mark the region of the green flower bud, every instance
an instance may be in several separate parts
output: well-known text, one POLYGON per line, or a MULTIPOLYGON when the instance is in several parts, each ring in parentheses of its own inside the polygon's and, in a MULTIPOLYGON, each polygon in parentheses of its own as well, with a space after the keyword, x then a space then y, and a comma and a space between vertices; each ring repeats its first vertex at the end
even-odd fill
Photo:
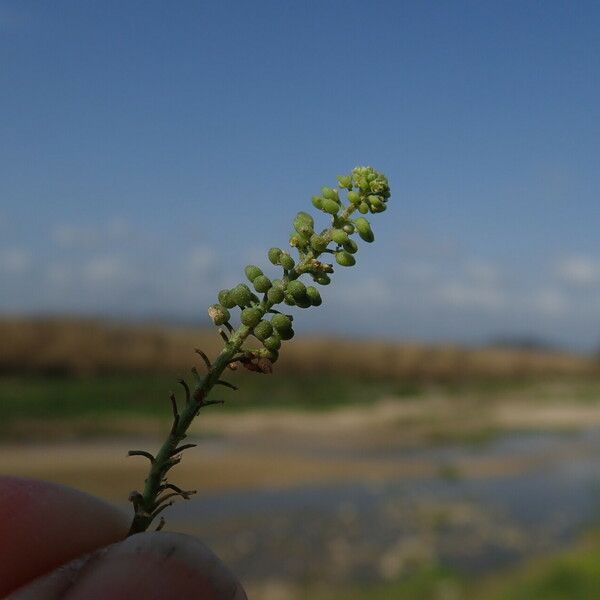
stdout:
POLYGON ((280 314, 279 313, 273 315, 271 319, 271 323, 274 328, 279 332, 286 330, 291 329, 292 325, 292 321, 288 315, 280 314))
POLYGON ((301 281, 297 280, 293 280, 288 283, 287 288, 287 292, 292 295, 292 296, 296 302, 299 298, 303 298, 306 294, 306 286, 301 281))
POLYGON ((269 278, 263 275, 261 275, 254 279, 253 283, 255 290, 259 293, 266 293, 273 286, 269 278))
POLYGON ((328 274, 324 273, 320 273, 313 278, 315 282, 320 284, 321 285, 329 285, 331 281, 331 280, 328 274))
POLYGON ((316 234, 313 234, 310 239, 310 244, 313 249, 317 252, 323 252, 327 248, 328 242, 322 237, 316 234))
POLYGON ((291 326, 289 328, 281 330, 278 330, 281 340, 285 341, 289 340, 293 338, 295 333, 291 326))
POLYGON ((302 211, 296 214, 294 221, 294 227, 298 230, 297 226, 304 226, 313 229, 314 225, 314 220, 312 216, 308 213, 302 211))
POLYGON ((253 330, 253 335, 257 338, 262 341, 270 337, 273 332, 273 328, 270 322, 262 320, 256 325, 253 330))
POLYGON ((243 307, 251 303, 254 296, 246 284, 240 284, 231 291, 231 295, 237 306, 243 307))
POLYGON ((348 197, 348 201, 352 203, 353 204, 359 204, 361 200, 360 194, 359 193, 354 191, 350 191, 347 196, 348 197))
POLYGON ((284 292, 284 303, 289 306, 296 306, 296 302, 293 296, 288 292, 284 292))
POLYGON ((277 304, 281 303, 284 299, 284 292, 282 288, 273 286, 269 289, 267 293, 267 297, 268 301, 272 304, 277 304))
POLYGON ((308 240, 300 234, 296 233, 292 233, 289 239, 290 246, 298 248, 305 248, 308 244, 308 240))
POLYGON ((219 303, 223 305, 224 307, 229 309, 235 307, 236 303, 230 290, 226 289, 222 289, 224 290, 219 291, 218 296, 219 303))
POLYGON ((355 254, 358 250, 358 246, 354 240, 350 239, 347 239, 349 240, 345 243, 343 245, 344 250, 351 254, 355 254))
POLYGON ((323 198, 319 196, 313 196, 311 199, 311 201, 314 207, 320 210, 322 209, 322 202, 323 198))
POLYGON ((355 229, 355 227, 350 223, 345 223, 343 227, 343 230, 349 235, 354 233, 355 229))
POLYGON ((280 257, 279 261, 281 265, 284 269, 289 270, 293 269, 295 265, 295 262, 293 258, 286 253, 282 253, 280 257))
POLYGON ((342 244, 348 240, 348 234, 342 229, 334 229, 332 232, 332 240, 339 244, 342 244))
POLYGON ((296 306, 303 309, 308 308, 313 305, 312 304, 310 298, 306 295, 300 298, 295 298, 296 306))
POLYGON ((349 176, 338 176, 337 179, 338 182, 340 187, 345 188, 349 190, 352 190, 352 177, 348 175, 349 176))
POLYGON ((322 210, 327 213, 334 215, 338 212, 340 208, 340 204, 339 204, 333 200, 326 198, 324 198, 322 202, 322 210))
POLYGON ((334 200, 334 201, 339 202, 339 198, 337 190, 327 187, 323 187, 321 190, 322 196, 327 199, 334 200))
POLYGON ((364 241, 369 242, 374 242, 374 235, 372 231, 368 220, 363 217, 360 217, 354 220, 354 224, 360 236, 364 241))
POLYGON ((349 253, 345 251, 340 251, 335 254, 336 262, 342 266, 350 267, 354 265, 356 261, 353 256, 349 253))
POLYGON ((208 311, 209 317, 213 320, 214 324, 218 326, 223 324, 229 321, 230 317, 230 313, 225 307, 220 304, 214 304, 208 307, 208 311))
POLYGON ((271 263, 275 265, 279 264, 279 260, 282 253, 282 249, 274 247, 268 250, 268 257, 271 263))
POLYGON ((246 276, 250 282, 252 282, 259 276, 263 275, 263 274, 262 270, 258 267, 253 265, 249 265, 245 267, 245 272, 246 276))
POLYGON ((367 203, 365 202, 361 202, 358 207, 359 212, 363 214, 367 214, 369 211, 369 207, 367 203))
POLYGON ((241 323, 249 327, 253 328, 261 321, 262 315, 261 311, 256 308, 245 308, 241 313, 241 323))
POLYGON ((318 306, 322 304, 322 299, 319 292, 316 288, 312 286, 308 286, 306 289, 306 293, 310 301, 313 306, 318 306))
POLYGON ((278 333, 274 332, 274 333, 263 341, 263 345, 269 350, 274 351, 278 350, 281 346, 281 339, 278 333))

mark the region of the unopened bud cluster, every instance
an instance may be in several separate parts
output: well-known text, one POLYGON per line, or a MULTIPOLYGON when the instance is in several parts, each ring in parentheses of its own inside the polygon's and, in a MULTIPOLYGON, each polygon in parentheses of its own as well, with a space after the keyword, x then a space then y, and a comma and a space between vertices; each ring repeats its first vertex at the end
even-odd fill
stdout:
POLYGON ((318 288, 300 281, 300 276, 307 275, 316 284, 327 285, 334 270, 333 263, 321 260, 322 255, 330 257, 340 266, 348 267, 356 264, 355 255, 359 249, 355 237, 367 242, 374 242, 374 236, 369 221, 363 216, 350 218, 355 211, 364 214, 384 212, 390 195, 387 177, 370 167, 356 167, 351 174, 338 177, 338 188, 323 187, 320 194, 312 197, 312 205, 330 218, 330 226, 317 232, 314 218, 306 212, 299 212, 293 220, 293 230, 289 239, 290 246, 298 255, 294 258, 288 251, 274 247, 268 251, 269 262, 283 269, 280 278, 270 279, 258 266, 248 265, 244 270, 249 284, 241 283, 231 289, 220 290, 217 304, 210 305, 208 312, 215 325, 225 325, 230 329, 231 309, 241 308, 240 322, 262 343, 262 348, 251 351, 253 355, 263 357, 275 363, 282 342, 291 339, 295 333, 292 326, 293 317, 275 310, 275 306, 281 304, 303 308, 320 305, 322 301, 318 288))

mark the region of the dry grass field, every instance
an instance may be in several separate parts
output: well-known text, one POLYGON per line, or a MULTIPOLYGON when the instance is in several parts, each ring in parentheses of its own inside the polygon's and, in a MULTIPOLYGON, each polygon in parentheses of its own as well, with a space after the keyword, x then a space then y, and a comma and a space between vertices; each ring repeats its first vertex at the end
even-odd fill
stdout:
MULTIPOLYGON (((194 361, 193 348, 198 346, 210 355, 215 355, 221 347, 221 341, 214 329, 189 328, 150 324, 134 324, 85 319, 5 319, 0 319, 0 374, 37 373, 51 375, 81 375, 127 373, 173 373, 188 369, 194 361)), ((477 378, 496 379, 512 379, 533 376, 549 377, 593 375, 600 372, 600 363, 591 357, 551 351, 489 347, 474 348, 446 345, 434 345, 300 336, 287 346, 276 368, 281 371, 310 374, 351 373, 357 376, 395 378, 414 380, 454 381, 477 378)))

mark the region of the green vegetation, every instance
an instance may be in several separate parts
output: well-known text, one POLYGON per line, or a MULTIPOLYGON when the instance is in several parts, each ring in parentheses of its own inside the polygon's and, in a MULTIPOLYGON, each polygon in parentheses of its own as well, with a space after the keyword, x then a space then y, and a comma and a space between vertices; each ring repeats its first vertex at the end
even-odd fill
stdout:
POLYGON ((316 600, 430 600, 439 600, 450 598, 457 600, 588 600, 598 597, 600 582, 600 533, 595 531, 574 547, 555 556, 530 562, 517 569, 477 580, 436 567, 425 568, 397 582, 335 592, 323 592, 310 595, 316 600))

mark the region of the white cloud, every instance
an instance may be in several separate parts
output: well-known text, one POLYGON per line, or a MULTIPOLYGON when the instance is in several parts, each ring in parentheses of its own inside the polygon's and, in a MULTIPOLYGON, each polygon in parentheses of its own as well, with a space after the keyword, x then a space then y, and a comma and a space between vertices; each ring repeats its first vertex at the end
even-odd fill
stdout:
POLYGON ((473 309, 497 312, 504 308, 507 304, 505 294, 501 289, 490 286, 475 285, 463 282, 455 281, 441 286, 438 291, 438 298, 441 303, 457 308, 471 310, 473 309))
POLYGON ((546 316, 553 317, 563 314, 567 311, 569 304, 568 300, 560 290, 554 289, 542 289, 533 294, 530 304, 532 308, 546 316))
POLYGON ((83 277, 87 282, 93 285, 111 285, 123 283, 129 278, 130 271, 125 265, 123 259, 115 256, 99 256, 91 259, 85 264, 82 271, 83 277))
POLYGON ((579 255, 565 258, 558 262, 557 267, 557 271, 559 276, 564 282, 572 285, 587 286, 594 285, 600 283, 600 259, 596 259, 588 256, 579 255))
POLYGON ((30 267, 31 261, 31 257, 29 253, 19 248, 11 248, 0 251, 0 272, 10 274, 18 274, 24 272, 30 267))
POLYGON ((128 224, 122 219, 116 218, 106 223, 95 225, 84 225, 62 224, 56 226, 53 230, 51 235, 54 242, 60 247, 66 249, 90 249, 98 247, 98 246, 126 238, 130 231, 128 224))

